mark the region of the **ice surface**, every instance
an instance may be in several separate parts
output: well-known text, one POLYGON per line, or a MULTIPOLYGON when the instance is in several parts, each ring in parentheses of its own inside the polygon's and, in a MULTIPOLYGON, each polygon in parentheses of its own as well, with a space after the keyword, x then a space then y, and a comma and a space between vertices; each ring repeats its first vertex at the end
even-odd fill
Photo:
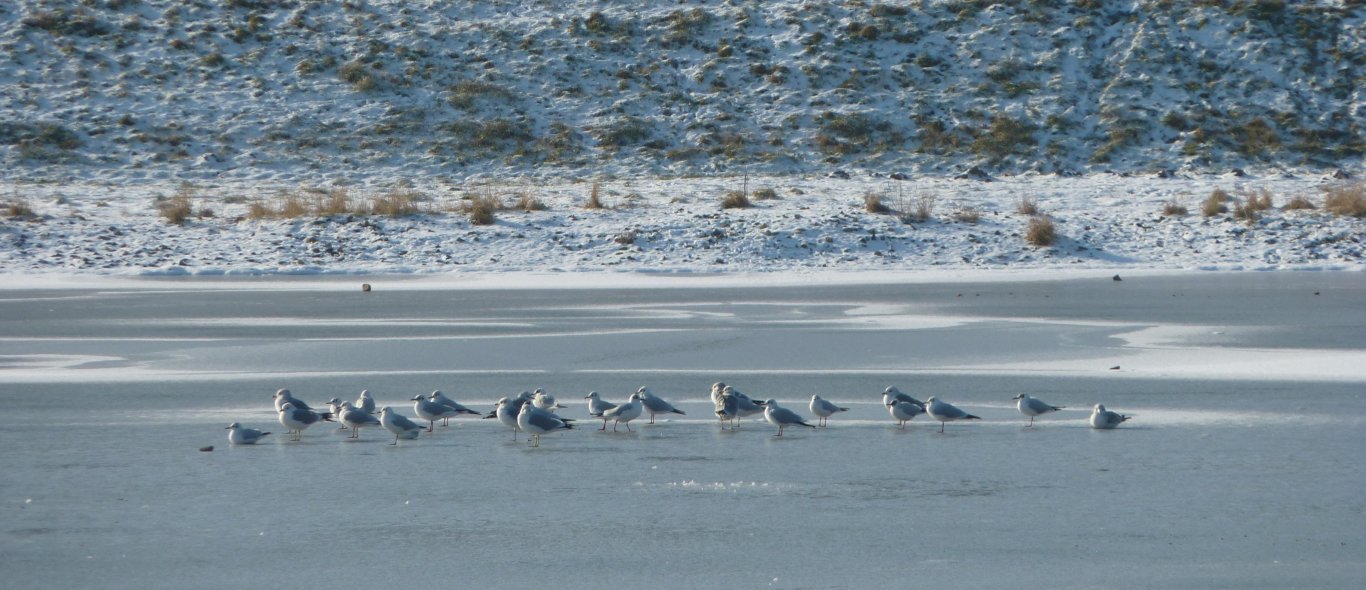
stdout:
POLYGON ((1357 273, 1156 275, 1113 284, 1107 275, 1086 280, 743 288, 352 290, 351 280, 311 289, 194 288, 12 290, 0 292, 0 400, 3 404, 0 547, 7 583, 16 587, 230 587, 337 583, 337 564, 354 562, 351 584, 392 584, 394 575, 437 585, 597 587, 853 587, 918 585, 952 587, 1356 587, 1366 570, 1366 474, 1358 463, 1366 438, 1362 362, 1327 379, 1301 379, 1293 364, 1325 352, 1363 359, 1366 288, 1357 273), (495 421, 466 418, 393 448, 384 432, 364 431, 356 442, 324 423, 289 444, 270 409, 271 394, 280 386, 311 403, 371 390, 379 403, 410 412, 410 396, 438 389, 480 410, 499 397, 545 386, 584 427, 550 435, 534 450, 495 421), (784 433, 754 417, 731 433, 709 418, 708 386, 717 379, 800 411, 813 392, 848 408, 825 428, 784 433), (596 432, 580 398, 592 389, 618 403, 643 384, 689 413, 626 433, 596 432), (916 396, 938 395, 984 420, 949 424, 944 435, 923 416, 900 432, 879 402, 882 387, 893 384, 916 396), (1275 370, 1229 375, 1224 367, 1170 373, 1144 350, 1157 344, 1192 358, 1235 358, 1244 351, 1279 361, 1275 370), (1067 407, 1026 427, 1010 399, 1023 391, 1067 407), (1085 424, 1091 403, 1135 416, 1116 431, 1094 432, 1085 424), (276 433, 252 447, 229 447, 223 427, 233 421, 276 433), (1162 330, 1161 338, 1135 338, 1133 325, 1162 330), (273 323, 260 318, 304 318, 318 321, 273 323))

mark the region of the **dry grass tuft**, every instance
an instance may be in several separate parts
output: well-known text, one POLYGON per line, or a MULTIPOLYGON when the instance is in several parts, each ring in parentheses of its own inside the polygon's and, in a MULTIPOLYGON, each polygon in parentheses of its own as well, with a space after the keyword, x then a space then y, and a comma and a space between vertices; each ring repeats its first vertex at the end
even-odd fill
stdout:
POLYGON ((299 218, 310 214, 312 210, 307 200, 300 196, 296 195, 288 195, 280 203, 278 208, 274 211, 272 216, 289 219, 299 218))
POLYGON ((1189 213, 1188 208, 1179 201, 1174 199, 1165 202, 1163 206, 1162 215, 1170 217, 1181 217, 1185 216, 1189 213))
POLYGON ((1025 238, 1029 244, 1040 247, 1050 246, 1055 243, 1057 237, 1056 228, 1053 222, 1049 217, 1041 215, 1036 215, 1030 219, 1027 228, 1025 238))
POLYGON ((478 195, 471 198, 466 205, 466 209, 470 222, 474 225, 493 225, 496 221, 496 211, 503 208, 501 200, 497 197, 491 194, 485 195, 478 195))
POLYGON ((864 195, 864 210, 869 213, 881 214, 890 213, 891 209, 883 202, 883 195, 871 192, 864 195))
POLYGON ((732 190, 727 192, 721 200, 721 209, 749 208, 752 204, 744 192, 732 190))
POLYGON ((1356 183, 1356 184, 1332 186, 1325 189, 1324 209, 1336 215, 1358 217, 1366 217, 1366 183, 1356 183))
POLYGON ((1273 198, 1271 192, 1264 188, 1251 190, 1247 196, 1244 205, 1252 210, 1259 211, 1268 210, 1274 208, 1273 198))
POLYGON ((1019 200, 1015 211, 1021 215, 1036 216, 1040 215, 1040 209, 1037 203, 1033 198, 1025 197, 1019 200))
POLYGON ((543 202, 530 193, 521 193, 518 197, 513 207, 515 209, 521 210, 525 212, 542 211, 549 209, 543 202))
POLYGON ((344 189, 337 189, 326 192, 326 194, 320 197, 317 207, 317 213, 321 216, 338 216, 350 214, 353 210, 351 201, 348 192, 344 189))
POLYGON ((32 218, 37 216, 29 204, 24 199, 14 199, 4 203, 4 208, 8 217, 15 218, 32 218))
POLYGON ((981 214, 975 207, 969 206, 964 206, 954 212, 952 218, 956 221, 964 223, 975 224, 980 221, 981 214))
POLYGON ((1312 210, 1316 208, 1314 204, 1307 198, 1302 196, 1295 196, 1282 208, 1285 210, 1312 210))
POLYGON ((931 219, 937 203, 937 196, 929 193, 922 193, 917 196, 912 203, 903 210, 901 216, 901 220, 906 223, 917 222, 924 222, 931 219))
POLYGON ((427 200, 425 196, 415 191, 402 190, 388 193, 375 198, 370 203, 369 212, 374 215, 394 217, 404 217, 418 215, 425 211, 421 203, 427 200))
POLYGON ((1232 199, 1227 192, 1222 189, 1216 188, 1202 204, 1201 209, 1203 216, 1208 217, 1216 216, 1227 212, 1228 210, 1226 203, 1232 199))
POLYGON ((589 197, 583 208, 590 210, 598 210, 607 208, 601 199, 601 183, 596 181, 592 185, 589 197))
POLYGON ((156 205, 160 215, 170 224, 181 225, 193 216, 193 209, 192 202, 189 196, 183 195, 179 195, 159 201, 156 205))
POLYGON ((775 200, 779 199, 777 192, 771 188, 761 188, 763 189, 758 189, 753 192, 753 200, 759 201, 770 200, 775 200))

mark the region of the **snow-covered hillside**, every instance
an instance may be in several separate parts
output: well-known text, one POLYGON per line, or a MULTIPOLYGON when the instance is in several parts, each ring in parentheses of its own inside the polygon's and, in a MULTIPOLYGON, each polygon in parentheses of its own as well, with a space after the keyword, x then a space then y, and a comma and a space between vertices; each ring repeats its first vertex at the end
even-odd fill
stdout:
POLYGON ((856 0, 677 2, 578 0, 448 2, 428 0, 14 0, 0 4, 0 174, 10 180, 210 179, 314 183, 341 178, 569 177, 816 173, 837 169, 946 175, 977 166, 993 174, 1253 170, 1360 170, 1366 143, 1366 8, 1356 2, 1093 0, 866 2, 856 0))

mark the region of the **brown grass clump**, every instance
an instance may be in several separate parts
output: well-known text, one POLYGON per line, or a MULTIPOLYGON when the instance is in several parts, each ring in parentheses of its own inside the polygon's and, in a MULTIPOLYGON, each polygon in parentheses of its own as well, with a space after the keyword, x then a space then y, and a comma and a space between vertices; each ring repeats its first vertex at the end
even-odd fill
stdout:
POLYGON ((1189 213, 1188 208, 1175 199, 1164 202, 1162 214, 1169 217, 1183 217, 1189 213))
POLYGON ((321 216, 337 216, 350 214, 352 211, 352 205, 347 191, 343 189, 328 191, 325 196, 320 197, 317 206, 317 213, 321 216))
POLYGON ((513 207, 515 209, 521 210, 525 212, 540 211, 548 209, 546 205, 532 194, 528 193, 523 193, 519 195, 513 207))
POLYGON ((969 206, 964 206, 954 212, 952 217, 956 221, 964 223, 975 224, 980 221, 980 213, 975 207, 969 206))
POLYGON ((902 214, 901 218, 903 222, 925 222, 932 218, 937 201, 937 197, 932 194, 925 193, 917 196, 912 204, 906 207, 902 214))
POLYGON ((25 200, 21 199, 14 199, 5 203, 4 208, 8 217, 15 218, 31 218, 36 216, 35 212, 25 200))
POLYGON ((1245 205, 1253 210, 1259 211, 1272 209, 1274 206, 1271 192, 1264 188, 1251 190, 1247 195, 1245 205))
POLYGON ((749 208, 752 204, 745 192, 733 190, 728 192, 722 197, 721 204, 722 209, 749 208))
POLYGON ((1316 208, 1314 204, 1307 198, 1302 196, 1295 196, 1287 204, 1283 206, 1283 210, 1312 210, 1316 208))
POLYGON ((1027 228, 1025 238, 1028 243, 1035 246, 1042 247, 1049 246, 1055 243, 1057 238, 1056 227, 1049 217, 1041 215, 1036 215, 1030 219, 1027 228))
POLYGON ((1324 209, 1336 215, 1358 217, 1366 217, 1366 183, 1356 183, 1358 184, 1333 186, 1325 189, 1324 209))
POLYGON ((302 217, 310 214, 312 208, 304 198, 296 195, 291 195, 284 198, 275 212, 273 216, 290 219, 302 217))
POLYGON ((877 193, 871 193, 864 194, 864 210, 869 213, 882 214, 891 212, 891 210, 887 205, 883 203, 883 196, 877 193))
POLYGON ((1025 197, 1019 200, 1017 204, 1016 210, 1020 215, 1037 216, 1041 213, 1037 203, 1033 198, 1025 197))
POLYGON ((1226 204, 1231 198, 1227 192, 1221 189, 1216 188, 1207 199, 1203 202, 1201 207, 1202 215, 1206 217, 1212 217, 1228 212, 1226 204))
POLYGON ((157 202, 157 208, 161 216, 169 223, 179 225, 183 223, 193 216, 193 209, 191 199, 183 194, 157 202))
POLYGON ((423 209, 420 203, 426 199, 423 195, 414 191, 395 191, 376 197, 370 204, 370 214, 394 217, 403 217, 421 214, 423 209))
POLYGON ((777 192, 771 188, 762 188, 754 191, 752 195, 753 200, 759 201, 768 200, 775 200, 779 199, 777 192))
POLYGON ((264 219, 273 215, 273 211, 265 204, 258 200, 250 203, 248 207, 247 218, 255 220, 264 219))
POLYGON ((496 196, 490 195, 480 195, 472 197, 467 204, 466 209, 470 222, 474 225, 493 225, 496 221, 496 211, 503 208, 501 201, 496 196))
POLYGON ((592 185, 589 197, 587 201, 584 205, 584 209, 595 210, 605 209, 606 207, 601 199, 601 183, 596 181, 592 185))

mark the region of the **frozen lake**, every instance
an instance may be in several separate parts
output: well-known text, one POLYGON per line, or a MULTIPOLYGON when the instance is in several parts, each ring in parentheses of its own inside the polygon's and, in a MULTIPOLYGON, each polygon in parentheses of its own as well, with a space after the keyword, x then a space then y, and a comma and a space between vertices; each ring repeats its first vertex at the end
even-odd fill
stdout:
POLYGON ((10 414, 1 424, 0 569, 12 587, 234 588, 249 585, 394 584, 593 587, 865 587, 888 584, 993 587, 1358 587, 1366 569, 1366 471, 1366 280, 1358 273, 1279 272, 972 283, 723 288, 664 278, 662 287, 593 289, 414 288, 421 280, 366 278, 376 290, 361 294, 357 278, 328 283, 163 280, 113 288, 0 290, 0 397, 10 414), (586 420, 530 449, 494 420, 465 419, 394 448, 383 431, 367 430, 354 442, 330 425, 316 426, 288 443, 269 403, 283 386, 311 404, 368 390, 411 416, 411 396, 437 389, 484 411, 499 397, 543 386, 570 407, 560 414, 581 419, 588 390, 619 402, 644 384, 689 414, 615 435, 586 420), (718 429, 705 393, 714 380, 805 413, 813 392, 851 408, 822 429, 774 439, 774 428, 752 417, 736 432, 718 429), (984 419, 949 425, 945 434, 923 416, 899 431, 878 401, 887 384, 922 398, 936 394, 984 419), (1022 391, 1067 408, 1028 429, 1009 398, 1022 391), (1094 402, 1135 417, 1115 432, 1091 431, 1085 419, 1094 402), (233 421, 275 432, 257 446, 229 447, 222 427, 233 421))

